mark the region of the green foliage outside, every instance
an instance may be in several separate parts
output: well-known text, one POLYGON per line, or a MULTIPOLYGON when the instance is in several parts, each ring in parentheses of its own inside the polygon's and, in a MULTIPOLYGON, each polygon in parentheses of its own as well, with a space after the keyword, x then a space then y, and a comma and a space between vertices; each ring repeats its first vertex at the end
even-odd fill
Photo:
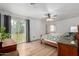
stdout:
POLYGON ((12 37, 17 43, 22 42, 25 39, 25 35, 24 35, 24 25, 23 24, 24 24, 24 22, 18 21, 17 20, 13 20, 13 22, 14 22, 11 29, 13 30, 11 32, 13 33, 11 35, 12 37), (16 23, 14 24, 14 23, 16 23))

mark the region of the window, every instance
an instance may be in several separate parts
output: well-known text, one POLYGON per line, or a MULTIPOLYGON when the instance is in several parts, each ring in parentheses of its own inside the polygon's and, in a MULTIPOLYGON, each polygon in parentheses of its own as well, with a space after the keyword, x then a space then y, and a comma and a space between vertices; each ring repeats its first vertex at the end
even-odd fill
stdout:
POLYGON ((70 31, 71 32, 78 32, 77 26, 71 26, 70 31))
POLYGON ((26 42, 26 20, 22 20, 13 18, 11 20, 11 38, 13 39, 18 43, 26 42))
POLYGON ((55 32, 55 25, 50 25, 50 32, 55 32))

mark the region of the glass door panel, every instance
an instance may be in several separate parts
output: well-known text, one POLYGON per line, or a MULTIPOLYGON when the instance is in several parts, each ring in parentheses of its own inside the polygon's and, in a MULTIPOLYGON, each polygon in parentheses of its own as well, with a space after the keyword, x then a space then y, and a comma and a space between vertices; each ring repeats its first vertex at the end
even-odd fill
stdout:
POLYGON ((13 39, 18 43, 26 42, 26 21, 24 20, 11 19, 11 35, 12 39, 13 39))

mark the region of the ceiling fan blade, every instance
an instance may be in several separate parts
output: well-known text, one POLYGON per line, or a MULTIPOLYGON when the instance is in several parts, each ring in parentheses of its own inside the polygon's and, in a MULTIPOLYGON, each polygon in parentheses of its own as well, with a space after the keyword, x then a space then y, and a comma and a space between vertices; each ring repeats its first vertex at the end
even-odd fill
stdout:
POLYGON ((57 17, 57 15, 55 15, 51 16, 52 19, 56 19, 57 17))

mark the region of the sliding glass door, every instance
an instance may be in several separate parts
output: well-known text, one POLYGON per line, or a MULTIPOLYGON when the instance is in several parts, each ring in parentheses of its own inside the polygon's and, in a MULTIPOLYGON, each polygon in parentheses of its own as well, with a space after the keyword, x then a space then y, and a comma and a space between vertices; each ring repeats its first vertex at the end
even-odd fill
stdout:
POLYGON ((11 35, 12 39, 13 39, 18 43, 26 42, 26 21, 24 20, 15 19, 11 19, 11 35))

